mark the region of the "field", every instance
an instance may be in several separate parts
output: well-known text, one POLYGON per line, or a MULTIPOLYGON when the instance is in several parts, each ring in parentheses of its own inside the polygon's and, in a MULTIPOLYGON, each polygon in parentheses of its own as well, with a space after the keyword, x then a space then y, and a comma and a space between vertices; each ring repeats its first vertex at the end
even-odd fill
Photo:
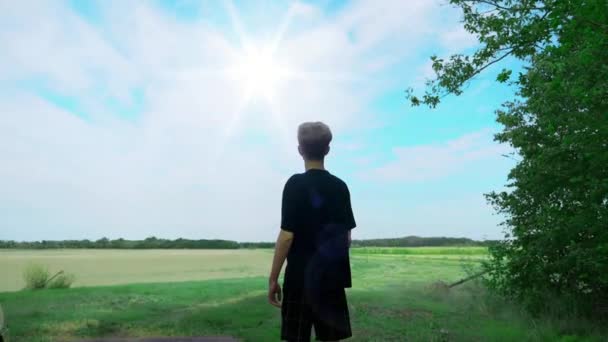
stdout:
MULTIPOLYGON (((78 250, 14 251, 0 251, 0 301, 6 312, 13 341, 61 341, 95 337, 105 337, 230 335, 249 341, 277 341, 279 332, 279 311, 267 304, 265 298, 266 278, 271 258, 271 250, 232 250, 220 251, 198 250, 78 250), (46 264, 52 270, 64 270, 77 276, 76 288, 61 290, 22 291, 21 271, 30 262, 46 264)), ((355 341, 604 341, 608 336, 598 328, 578 322, 533 319, 520 310, 489 295, 474 284, 448 290, 434 285, 437 281, 452 282, 463 277, 486 257, 486 251, 478 248, 360 248, 352 251, 353 287, 348 293, 355 341)))
POLYGON ((4 273, 0 280, 0 291, 15 291, 23 288, 22 272, 28 263, 36 263, 48 266, 51 272, 62 270, 77 275, 75 286, 91 286, 157 282, 172 282, 262 276, 266 274, 269 269, 270 250, 0 250, 0 269, 4 273))

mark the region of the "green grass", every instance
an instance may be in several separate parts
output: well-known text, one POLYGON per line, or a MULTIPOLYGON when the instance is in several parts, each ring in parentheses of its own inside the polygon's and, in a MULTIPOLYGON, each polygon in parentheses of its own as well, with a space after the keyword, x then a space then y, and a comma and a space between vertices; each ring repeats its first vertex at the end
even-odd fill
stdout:
MULTIPOLYGON (((266 303, 265 295, 267 271, 271 257, 269 251, 244 251, 246 259, 254 260, 261 265, 250 264, 241 277, 231 277, 234 256, 228 254, 218 254, 208 262, 217 264, 214 270, 211 265, 201 265, 212 272, 214 279, 220 272, 226 272, 225 279, 173 282, 188 275, 173 274, 168 282, 0 293, 0 301, 5 309, 13 341, 59 341, 91 337, 104 337, 230 335, 249 341, 276 341, 279 337, 279 311, 266 303), (260 276, 249 276, 251 270, 264 269, 260 276), (222 260, 220 255, 227 257, 230 261, 222 260)), ((475 260, 438 259, 434 254, 425 259, 419 255, 361 255, 353 253, 353 288, 348 293, 354 332, 356 341, 605 341, 608 335, 598 327, 531 318, 513 306, 494 298, 475 286, 466 286, 447 292, 429 290, 429 285, 438 280, 449 282, 465 276, 464 269, 478 264, 475 260)), ((159 260, 173 251, 140 252, 139 259, 159 260)), ((105 271, 110 278, 116 271, 100 268, 90 271, 90 279, 103 279, 105 271)), ((148 278, 142 270, 133 270, 144 280, 158 279, 154 271, 148 278)), ((202 256, 195 251, 182 251, 191 253, 197 261, 202 256)), ((125 260, 138 260, 137 252, 125 260)), ((206 277, 199 272, 192 272, 198 277, 206 277)), ((146 262, 140 261, 136 266, 140 267, 146 262)), ((187 269, 175 264, 175 269, 187 269)))
POLYGON ((359 247, 351 249, 354 254, 381 254, 414 255, 437 255, 444 256, 475 255, 488 256, 488 249, 485 247, 359 247))

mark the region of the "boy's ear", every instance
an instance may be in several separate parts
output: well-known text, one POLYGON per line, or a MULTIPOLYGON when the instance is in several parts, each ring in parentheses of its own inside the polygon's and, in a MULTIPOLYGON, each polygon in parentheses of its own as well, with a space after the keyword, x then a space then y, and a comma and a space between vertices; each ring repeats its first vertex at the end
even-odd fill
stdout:
POLYGON ((330 150, 330 146, 328 145, 326 150, 325 155, 329 154, 330 150))
POLYGON ((298 151, 301 156, 304 157, 304 155, 302 149, 300 145, 298 145, 298 151))

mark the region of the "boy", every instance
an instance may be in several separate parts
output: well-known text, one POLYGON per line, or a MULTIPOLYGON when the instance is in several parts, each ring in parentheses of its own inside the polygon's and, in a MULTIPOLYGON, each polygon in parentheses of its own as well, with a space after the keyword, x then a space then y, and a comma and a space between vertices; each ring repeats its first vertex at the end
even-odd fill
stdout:
POLYGON ((305 163, 305 173, 293 175, 287 182, 283 190, 281 229, 277 240, 271 273, 270 272, 268 298, 271 304, 281 308, 282 321, 281 338, 288 341, 310 341, 311 329, 314 325, 316 339, 322 341, 338 341, 352 336, 345 289, 351 287, 351 277, 348 251, 351 239, 351 230, 356 226, 351 206, 349 190, 345 183, 324 169, 324 158, 328 153, 332 135, 328 126, 320 122, 302 123, 298 129, 299 152, 305 163), (279 274, 286 258, 287 262, 284 280, 284 294, 278 283, 279 274))

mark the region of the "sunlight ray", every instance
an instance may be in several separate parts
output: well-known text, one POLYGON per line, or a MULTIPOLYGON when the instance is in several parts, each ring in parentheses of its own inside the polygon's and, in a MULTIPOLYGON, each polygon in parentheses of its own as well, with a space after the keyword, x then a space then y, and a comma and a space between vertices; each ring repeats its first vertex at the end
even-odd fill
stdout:
POLYGON ((179 81, 190 81, 199 79, 204 78, 211 78, 225 76, 229 69, 227 68, 211 68, 197 67, 195 68, 190 68, 183 70, 174 71, 163 74, 168 76, 166 77, 172 79, 179 81))
POLYGON ((298 1, 292 1, 289 6, 287 13, 283 17, 279 27, 276 32, 270 47, 270 53, 273 54, 276 52, 285 34, 291 23, 298 1))
POLYGON ((289 79, 293 80, 316 81, 344 82, 351 82, 362 81, 365 79, 362 77, 355 76, 355 74, 350 72, 346 73, 333 72, 325 71, 304 71, 295 69, 297 70, 290 70, 288 75, 289 79))
MULTIPOLYGON (((288 81, 292 80, 330 82, 351 82, 357 79, 353 73, 310 71, 293 69, 283 61, 275 59, 287 32, 292 24, 297 10, 297 0, 291 2, 269 42, 255 42, 249 39, 248 33, 244 28, 239 14, 232 0, 225 0, 224 4, 229 15, 234 32, 238 35, 239 45, 234 51, 232 64, 219 72, 238 84, 241 92, 238 105, 227 122, 217 142, 217 148, 211 161, 214 165, 220 160, 227 147, 231 138, 235 135, 235 129, 238 124, 248 112, 248 107, 262 101, 267 105, 269 118, 282 147, 287 152, 289 145, 286 116, 281 107, 280 96, 281 91, 288 81)), ((201 69, 196 77, 204 77, 216 74, 208 72, 210 70, 201 69)))
POLYGON ((237 35, 239 39, 240 43, 242 47, 249 45, 249 39, 248 35, 246 31, 243 27, 240 16, 232 0, 224 0, 223 2, 226 9, 229 15, 233 30, 237 35))

